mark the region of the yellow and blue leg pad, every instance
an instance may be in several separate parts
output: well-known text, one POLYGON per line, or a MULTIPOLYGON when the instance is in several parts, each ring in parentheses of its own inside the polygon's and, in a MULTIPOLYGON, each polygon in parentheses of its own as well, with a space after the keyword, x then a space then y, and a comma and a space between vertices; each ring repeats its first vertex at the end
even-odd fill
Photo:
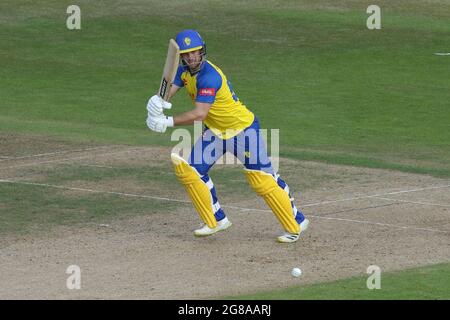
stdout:
MULTIPOLYGON (((293 204, 289 195, 289 191, 281 187, 277 181, 278 177, 266 172, 258 170, 251 170, 247 169, 245 170, 248 182, 258 195, 260 195, 271 209, 285 230, 291 233, 300 233, 300 226, 296 219, 296 215, 298 215, 298 211, 294 209, 293 204)), ((300 211, 301 217, 302 215, 300 211)))
POLYGON ((223 219, 224 215, 216 196, 214 186, 211 180, 208 176, 201 176, 196 169, 189 165, 190 164, 177 154, 173 153, 172 152, 171 157, 174 167, 175 173, 179 180, 184 186, 197 212, 202 220, 209 228, 213 228, 217 227, 217 221, 223 219))
POLYGON ((302 223, 305 218, 305 217, 301 210, 296 207, 294 200, 290 193, 289 187, 284 180, 282 180, 278 174, 274 174, 275 178, 279 187, 283 189, 288 195, 289 196, 294 217, 298 224, 302 223))
MULTIPOLYGON (((219 221, 225 218, 225 214, 219 203, 214 185, 212 181, 208 175, 204 175, 200 175, 200 176, 202 180, 207 186, 210 192, 212 198, 213 208, 214 215, 216 219, 216 221, 219 221)), ((194 169, 195 171, 195 166, 194 169)))

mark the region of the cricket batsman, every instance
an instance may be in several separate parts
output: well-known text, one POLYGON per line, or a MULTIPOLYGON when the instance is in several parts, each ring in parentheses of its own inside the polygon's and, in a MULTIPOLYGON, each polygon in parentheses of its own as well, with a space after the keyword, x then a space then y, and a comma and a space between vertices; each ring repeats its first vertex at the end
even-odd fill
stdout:
POLYGON ((147 107, 148 112, 147 127, 155 132, 164 133, 169 126, 192 125, 196 121, 202 121, 204 125, 203 134, 194 144, 188 162, 173 152, 171 157, 176 175, 180 182, 185 188, 195 208, 204 224, 201 228, 194 231, 194 235, 199 237, 208 236, 227 229, 232 225, 219 203, 214 185, 208 173, 213 164, 228 151, 240 160, 245 165, 245 172, 248 182, 255 192, 264 199, 284 229, 284 233, 276 239, 282 243, 292 243, 298 240, 301 232, 307 229, 309 222, 294 203, 287 185, 274 170, 267 153, 257 117, 241 102, 221 69, 206 59, 206 45, 199 33, 194 30, 185 30, 178 33, 175 40, 180 50, 180 64, 169 92, 169 99, 175 95, 183 86, 189 95, 194 106, 193 110, 173 116, 165 116, 163 111, 172 107, 171 103, 163 100, 157 95, 150 98, 147 107))

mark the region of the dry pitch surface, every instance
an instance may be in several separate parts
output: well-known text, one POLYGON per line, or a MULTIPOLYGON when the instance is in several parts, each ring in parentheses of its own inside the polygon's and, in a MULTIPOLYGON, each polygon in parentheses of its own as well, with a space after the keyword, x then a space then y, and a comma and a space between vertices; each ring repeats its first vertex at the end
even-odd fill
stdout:
MULTIPOLYGON (((0 235, 0 299, 205 299, 333 280, 364 274, 369 265, 378 265, 384 272, 412 267, 450 261, 450 180, 421 175, 281 159, 280 174, 289 184, 298 204, 311 221, 310 227, 298 243, 286 245, 276 243, 275 238, 281 231, 278 223, 263 201, 250 191, 239 165, 231 166, 217 165, 212 173, 221 202, 234 226, 226 231, 207 238, 195 238, 191 232, 201 224, 182 187, 171 171, 170 148, 136 147, 119 145, 95 146, 67 142, 43 137, 8 135, 2 134, 0 149, 0 183, 13 187, 21 185, 66 197, 78 197, 90 194, 100 197, 113 196, 125 201, 148 200, 148 212, 140 215, 119 214, 120 218, 55 227, 50 230, 33 226, 25 235, 9 234, 0 235), (48 176, 55 172, 63 173, 74 168, 88 168, 108 173, 96 181, 79 179, 66 180, 59 184, 48 183, 48 176), (66 285, 68 265, 78 265, 81 269, 81 290, 68 290, 66 285), (113 173, 124 166, 137 172, 161 172, 145 180, 127 178, 113 173), (295 280, 289 273, 295 265, 303 269, 303 276, 295 280), (166 209, 164 203, 173 205, 166 209)), ((0 212, 7 209, 0 204, 0 212)))

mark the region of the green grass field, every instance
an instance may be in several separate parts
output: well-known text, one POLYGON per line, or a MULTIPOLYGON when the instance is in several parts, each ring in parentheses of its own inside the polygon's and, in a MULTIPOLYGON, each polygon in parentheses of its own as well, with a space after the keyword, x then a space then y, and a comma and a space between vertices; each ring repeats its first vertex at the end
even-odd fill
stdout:
MULTIPOLYGON (((441 264, 424 267, 404 270, 399 272, 381 273, 381 288, 369 290, 366 283, 368 275, 361 277, 355 277, 334 282, 309 285, 298 285, 287 289, 241 296, 231 297, 227 297, 224 299, 269 300, 375 300, 405 300, 416 299, 425 300, 429 299, 438 300, 446 300, 450 299, 449 291, 450 281, 449 273, 450 271, 450 264, 441 264)), ((301 278, 298 280, 294 278, 293 282, 301 282, 301 278)))
MULTIPOLYGON (((237 95, 259 118, 263 127, 280 129, 281 156, 292 158, 426 174, 444 178, 450 178, 450 56, 436 56, 434 52, 450 52, 450 4, 437 0, 424 2, 420 0, 376 1, 382 10, 382 29, 370 31, 366 27, 368 1, 294 0, 232 1, 147 1, 141 0, 77 1, 82 13, 81 31, 69 31, 66 27, 66 8, 73 2, 54 0, 37 1, 19 0, 2 0, 0 6, 0 134, 15 134, 49 136, 71 141, 108 144, 172 146, 169 136, 150 132, 145 125, 147 100, 158 89, 168 41, 184 28, 196 28, 207 42, 209 59, 220 66, 232 83, 237 95)), ((0 195, 2 214, 0 232, 23 232, 31 224, 49 226, 110 218, 111 207, 133 215, 145 213, 145 202, 123 203, 114 196, 63 199, 54 194, 42 195, 36 187, 1 184, 0 195), (81 214, 74 216, 70 212, 81 209, 81 214), (63 208, 64 214, 57 214, 55 208, 63 208)), ((263 293, 245 297, 252 299, 319 299, 323 298, 366 299, 449 299, 449 264, 385 275, 381 291, 368 291, 361 277, 329 284, 293 288, 282 292, 263 293)), ((50 174, 48 182, 57 183, 79 179, 102 179, 102 171, 77 168, 59 175, 57 171, 50 174)), ((173 100, 172 114, 191 109, 190 100, 182 91, 173 100)), ((145 179, 145 169, 122 168, 114 173, 132 179, 145 179)), ((171 183, 170 177, 162 181, 171 183)))
MULTIPOLYGON (((185 27, 197 28, 207 41, 209 58, 221 66, 230 79, 241 100, 258 115, 264 128, 279 128, 281 132, 281 155, 297 158, 432 174, 446 177, 450 176, 450 125, 448 80, 450 76, 449 57, 432 54, 448 50, 450 40, 450 14, 446 5, 439 1, 385 1, 378 2, 382 9, 382 30, 369 31, 366 27, 366 2, 346 1, 340 6, 331 1, 284 1, 278 6, 271 5, 274 1, 225 3, 218 1, 129 1, 125 6, 118 1, 100 2, 78 1, 82 14, 82 31, 68 31, 65 25, 67 2, 55 1, 32 2, 5 0, 0 5, 0 58, 2 98, 0 104, 0 127, 2 131, 57 135, 77 139, 94 140, 111 143, 169 145, 167 136, 150 133, 145 125, 146 102, 158 86, 168 39, 185 27)), ((174 112, 183 111, 192 107, 182 92, 174 100, 174 112)))

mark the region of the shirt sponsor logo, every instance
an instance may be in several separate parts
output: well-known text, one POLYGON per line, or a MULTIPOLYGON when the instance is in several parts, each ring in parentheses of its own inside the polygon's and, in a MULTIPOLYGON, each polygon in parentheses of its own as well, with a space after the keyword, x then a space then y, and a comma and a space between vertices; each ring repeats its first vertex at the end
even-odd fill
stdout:
POLYGON ((214 96, 215 94, 215 88, 202 88, 204 89, 200 89, 199 94, 199 95, 204 96, 214 96))

